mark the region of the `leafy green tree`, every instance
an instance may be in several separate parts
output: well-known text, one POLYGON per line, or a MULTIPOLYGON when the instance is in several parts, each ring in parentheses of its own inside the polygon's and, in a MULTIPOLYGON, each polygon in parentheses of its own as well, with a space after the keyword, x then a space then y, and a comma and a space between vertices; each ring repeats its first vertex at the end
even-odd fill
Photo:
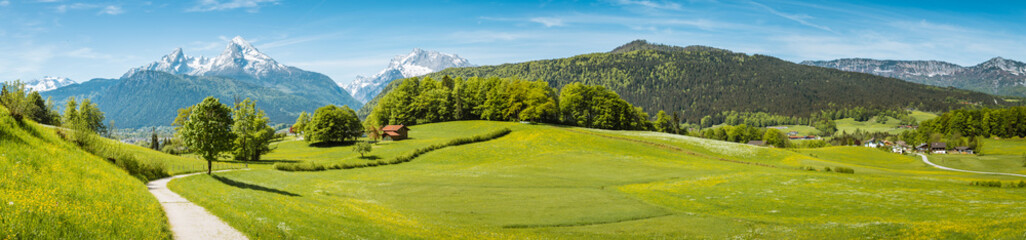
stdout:
POLYGON ((356 139, 362 133, 361 129, 362 127, 354 111, 346 106, 338 107, 334 105, 327 105, 316 110, 311 120, 304 131, 306 141, 313 142, 343 142, 348 139, 356 139))
POLYGON ((360 141, 353 145, 353 152, 357 152, 360 153, 362 159, 366 153, 370 153, 372 149, 372 145, 368 142, 364 141, 360 141))
POLYGON ((157 151, 160 151, 160 144, 158 136, 155 132, 155 127, 151 128, 151 141, 150 148, 157 151))
POLYGON ((26 117, 32 118, 36 111, 36 107, 30 99, 26 97, 26 89, 25 84, 17 80, 12 82, 4 82, 2 88, 0 91, 0 104, 7 108, 9 115, 19 122, 26 117))
POLYGON ((185 120, 181 128, 180 133, 185 144, 190 149, 198 154, 208 162, 208 175, 212 173, 212 162, 222 153, 232 150, 233 141, 235 137, 232 132, 233 120, 231 116, 231 109, 223 104, 213 97, 207 97, 201 102, 191 107, 192 110, 187 120, 185 120))
POLYGON ((765 144, 774 146, 780 148, 787 147, 788 140, 784 133, 779 130, 774 128, 771 128, 766 130, 766 131, 762 138, 765 144))
POLYGON ((78 105, 76 101, 75 97, 69 97, 66 103, 65 111, 63 115, 62 125, 68 128, 70 128, 77 123, 79 114, 78 113, 78 105))
POLYGON ((669 115, 664 112, 666 111, 661 110, 659 111, 658 111, 656 115, 656 119, 653 124, 656 131, 663 132, 671 132, 673 129, 671 125, 670 126, 672 120, 669 115))
POLYGON ((820 133, 821 135, 826 136, 830 136, 837 132, 836 124, 833 120, 827 119, 824 118, 819 120, 815 123, 813 127, 817 129, 820 133))
POLYGON ((372 125, 367 125, 365 130, 368 138, 371 140, 375 141, 375 142, 380 140, 381 138, 383 133, 381 131, 379 127, 372 125))
POLYGON ((302 135, 305 130, 305 128, 310 121, 310 116, 307 112, 303 111, 292 126, 291 129, 294 133, 301 135, 302 135))
POLYGON ((259 161, 261 155, 270 152, 269 144, 274 135, 274 129, 268 125, 269 120, 264 111, 256 108, 256 102, 247 98, 234 107, 232 131, 235 136, 233 151, 233 155, 236 160, 259 161))
POLYGON ((102 135, 107 133, 107 127, 102 123, 105 119, 103 112, 99 110, 99 109, 95 103, 92 103, 90 99, 86 98, 81 103, 77 112, 78 116, 75 118, 77 122, 76 124, 82 124, 86 128, 93 132, 98 133, 102 135))

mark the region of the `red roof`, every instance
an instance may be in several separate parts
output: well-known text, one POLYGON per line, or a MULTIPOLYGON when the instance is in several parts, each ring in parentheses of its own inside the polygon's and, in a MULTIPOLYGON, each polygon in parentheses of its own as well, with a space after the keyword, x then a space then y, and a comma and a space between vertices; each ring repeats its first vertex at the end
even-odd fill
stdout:
POLYGON ((395 137, 396 136, 400 136, 400 134, 394 131, 387 131, 383 133, 385 134, 383 135, 395 137))
POLYGON ((397 131, 406 127, 403 125, 388 125, 384 127, 383 126, 382 131, 397 131))

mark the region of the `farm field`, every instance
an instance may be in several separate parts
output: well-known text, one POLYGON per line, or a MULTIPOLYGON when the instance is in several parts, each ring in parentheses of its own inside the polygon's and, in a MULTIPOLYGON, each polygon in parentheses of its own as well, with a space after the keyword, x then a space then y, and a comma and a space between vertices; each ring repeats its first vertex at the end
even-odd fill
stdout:
MULTIPOLYGON (((1018 239, 1025 234, 1026 188, 969 187, 969 181, 985 180, 1020 181, 1014 177, 969 174, 936 170, 911 157, 866 148, 844 147, 791 151, 650 132, 612 131, 503 122, 469 121, 412 126, 410 136, 418 140, 390 142, 376 146, 370 155, 381 157, 396 155, 427 143, 509 127, 513 132, 497 139, 433 151, 403 164, 365 168, 314 172, 288 172, 268 169, 193 176, 172 181, 169 188, 207 209, 253 239, 310 238, 428 239, 591 238, 616 239, 659 238, 761 238, 784 239, 918 238, 1018 239), (804 167, 854 168, 855 174, 799 170, 804 167)), ((273 159, 295 161, 363 161, 347 147, 316 148, 322 152, 301 156, 289 156, 312 147, 285 141, 273 159)))
POLYGON ((998 172, 1026 174, 1026 169, 1024 157, 1026 154, 1026 140, 1020 138, 1002 139, 989 138, 983 140, 983 155, 943 154, 934 154, 930 155, 930 159, 935 163, 944 166, 960 169, 979 171, 998 172))
POLYGON ((170 239, 171 235, 163 210, 141 181, 103 159, 90 154, 59 138, 52 129, 27 121, 20 124, 7 115, 4 108, 0 107, 0 167, 0 212, 0 239, 170 239))
MULTIPOLYGON (((854 120, 854 118, 847 118, 835 120, 837 131, 840 132, 844 131, 850 133, 854 132, 859 129, 870 132, 885 132, 893 134, 897 134, 907 130, 905 129, 898 128, 900 122, 901 121, 887 116, 887 121, 883 123, 878 123, 873 120, 861 122, 854 120)), ((804 125, 779 125, 773 127, 787 127, 780 130, 786 133, 792 131, 797 131, 801 135, 814 135, 821 136, 821 133, 813 127, 804 125)), ((911 116, 919 122, 937 117, 937 115, 932 113, 919 111, 912 111, 911 116)))

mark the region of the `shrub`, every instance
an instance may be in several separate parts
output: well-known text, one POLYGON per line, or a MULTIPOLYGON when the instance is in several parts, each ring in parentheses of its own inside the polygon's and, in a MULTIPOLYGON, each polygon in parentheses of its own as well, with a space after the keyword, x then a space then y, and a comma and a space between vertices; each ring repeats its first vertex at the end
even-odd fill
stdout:
POLYGON ((969 184, 972 186, 992 187, 996 187, 998 188, 1002 187, 1002 183, 1003 182, 994 180, 995 181, 974 181, 969 184))
POLYGON ((840 173, 854 174, 854 169, 850 168, 842 167, 835 167, 834 170, 835 172, 840 173))

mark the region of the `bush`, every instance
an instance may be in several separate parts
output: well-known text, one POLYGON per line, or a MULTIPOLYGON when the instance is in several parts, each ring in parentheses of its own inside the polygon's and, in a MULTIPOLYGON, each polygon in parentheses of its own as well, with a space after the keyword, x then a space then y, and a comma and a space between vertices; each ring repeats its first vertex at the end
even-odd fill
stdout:
POLYGON ((992 187, 996 187, 998 188, 1002 187, 1002 182, 1000 181, 995 181, 997 180, 993 181, 974 181, 969 184, 972 186, 992 187))
POLYGON ((840 173, 854 174, 854 169, 843 167, 835 167, 834 170, 835 172, 840 173))
POLYGON ((331 169, 347 169, 379 166, 396 164, 408 162, 423 154, 439 149, 451 146, 455 146, 478 142, 486 141, 504 136, 512 132, 509 128, 505 128, 500 130, 486 134, 463 138, 457 138, 443 144, 437 144, 422 148, 416 149, 410 152, 405 153, 388 160, 381 160, 365 163, 342 163, 328 164, 311 162, 299 163, 276 163, 274 166, 275 169, 283 171, 321 171, 331 169))
POLYGON ((148 163, 140 161, 133 155, 123 150, 119 142, 109 142, 98 135, 78 125, 80 129, 72 130, 58 130, 58 135, 79 146, 85 151, 109 161, 113 164, 125 170, 134 177, 144 182, 170 176, 166 170, 166 165, 162 162, 156 162, 148 163))

